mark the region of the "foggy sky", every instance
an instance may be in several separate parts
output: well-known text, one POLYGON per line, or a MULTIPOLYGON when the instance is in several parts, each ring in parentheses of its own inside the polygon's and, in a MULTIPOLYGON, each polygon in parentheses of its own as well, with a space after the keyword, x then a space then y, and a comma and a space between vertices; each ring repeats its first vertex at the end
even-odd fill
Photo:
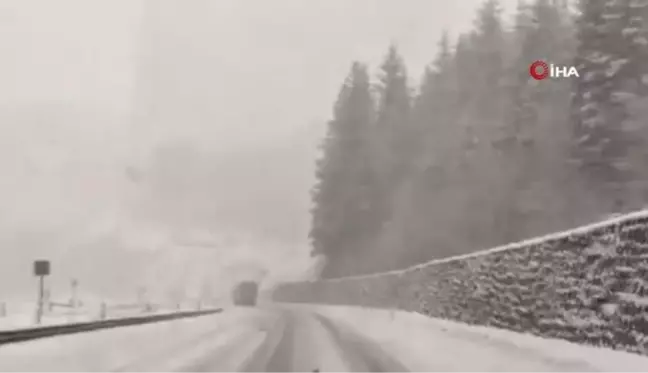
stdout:
MULTIPOLYGON (((172 5, 168 25, 158 25, 166 37, 159 40, 158 50, 168 48, 168 58, 161 58, 158 64, 142 63, 142 51, 148 47, 142 29, 146 6, 142 0, 0 0, 0 170, 0 281, 0 297, 14 286, 6 281, 19 275, 25 284, 29 280, 28 266, 35 256, 59 258, 67 276, 78 275, 69 258, 71 252, 95 250, 104 254, 87 255, 86 267, 100 266, 91 259, 111 257, 117 267, 131 257, 123 252, 136 248, 156 249, 169 244, 170 237, 187 236, 167 221, 165 226, 133 216, 144 188, 123 176, 126 166, 146 167, 147 157, 159 147, 177 140, 211 150, 221 163, 231 159, 230 169, 237 170, 239 159, 270 158, 277 152, 282 163, 273 167, 267 177, 285 180, 269 191, 237 185, 236 172, 230 172, 227 189, 216 190, 210 200, 241 201, 240 210, 232 212, 232 223, 221 215, 214 221, 246 236, 258 237, 260 255, 283 250, 292 253, 298 245, 307 256, 308 196, 315 142, 331 112, 332 102, 354 58, 377 65, 391 42, 397 42, 415 80, 434 56, 437 39, 444 28, 454 33, 471 25, 478 0, 447 2, 424 0, 226 0, 156 1, 172 5), (186 81, 187 97, 170 95, 174 88, 165 81, 186 81), (164 82, 145 82, 140 78, 154 69, 161 70, 164 82), (283 211, 255 211, 245 200, 267 209, 283 211), (155 106, 157 120, 150 120, 151 105, 155 106), (204 102, 205 111, 193 110, 198 102, 204 102), (106 245, 107 236, 116 241, 106 245)), ((242 166, 240 173, 259 172, 242 166)), ((221 256, 219 266, 228 264, 228 258, 221 256)), ((246 244, 248 256, 258 255, 246 244)), ((192 204, 185 213, 193 216, 192 204)))

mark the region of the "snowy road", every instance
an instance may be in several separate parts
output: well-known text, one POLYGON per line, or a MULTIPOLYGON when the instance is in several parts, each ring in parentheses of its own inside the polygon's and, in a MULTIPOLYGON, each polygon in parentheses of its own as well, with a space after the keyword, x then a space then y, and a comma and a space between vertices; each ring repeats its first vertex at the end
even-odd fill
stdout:
POLYGON ((281 328, 280 332, 264 346, 241 369, 245 371, 262 371, 275 372, 298 371, 324 371, 332 372, 347 371, 404 372, 409 370, 386 351, 366 337, 342 327, 327 319, 313 313, 297 310, 282 312, 281 328))
POLYGON ((0 349, 0 371, 190 371, 194 372, 227 371, 408 371, 403 365, 392 359, 378 346, 361 336, 338 328, 334 323, 305 310, 270 307, 262 309, 229 309, 219 315, 180 321, 59 337, 26 343, 5 346, 0 349))
MULTIPOLYGON (((269 312, 241 309, 232 310, 228 309, 222 314, 136 326, 103 330, 94 332, 63 336, 4 346, 0 346, 0 371, 140 371, 154 370, 169 371, 180 370, 184 366, 200 359, 203 353, 208 354, 234 343, 243 336, 258 335, 266 325, 271 326, 276 316, 269 312)), ((234 366, 238 357, 233 354, 225 356, 226 360, 220 361, 224 371, 234 366)), ((246 352, 241 350, 244 357, 246 352)))
POLYGON ((529 336, 431 319, 415 314, 346 307, 269 306, 257 309, 231 308, 218 315, 59 337, 0 347, 0 371, 285 371, 572 371, 648 371, 648 359, 637 355, 581 346, 561 341, 545 340, 529 336))

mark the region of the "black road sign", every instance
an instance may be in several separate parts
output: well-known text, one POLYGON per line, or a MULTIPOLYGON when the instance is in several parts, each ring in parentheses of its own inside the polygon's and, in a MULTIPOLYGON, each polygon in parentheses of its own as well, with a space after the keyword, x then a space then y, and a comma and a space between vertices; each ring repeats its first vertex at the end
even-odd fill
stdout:
POLYGON ((46 276, 50 274, 50 262, 46 260, 38 260, 34 261, 34 275, 37 276, 46 276))

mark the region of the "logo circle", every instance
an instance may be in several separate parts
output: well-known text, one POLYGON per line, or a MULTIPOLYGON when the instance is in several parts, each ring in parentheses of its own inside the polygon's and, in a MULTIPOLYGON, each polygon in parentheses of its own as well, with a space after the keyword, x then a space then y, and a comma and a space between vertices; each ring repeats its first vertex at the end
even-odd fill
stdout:
POLYGON ((547 63, 543 61, 536 61, 531 64, 529 68, 529 72, 530 76, 536 80, 542 80, 548 77, 549 75, 549 67, 547 63), (541 72, 538 72, 538 69, 541 69, 541 72))

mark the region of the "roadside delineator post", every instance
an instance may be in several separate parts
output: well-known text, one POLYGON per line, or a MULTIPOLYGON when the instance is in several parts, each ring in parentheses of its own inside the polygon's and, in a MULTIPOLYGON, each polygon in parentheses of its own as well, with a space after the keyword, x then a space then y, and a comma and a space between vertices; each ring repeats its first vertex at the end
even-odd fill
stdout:
POLYGON ((71 293, 69 302, 71 308, 75 309, 79 306, 78 301, 78 293, 77 295, 78 289, 78 281, 76 278, 72 278, 70 283, 70 287, 71 293))
POLYGON ((101 320, 105 320, 107 316, 107 306, 105 302, 102 302, 100 306, 100 310, 99 319, 101 320))

